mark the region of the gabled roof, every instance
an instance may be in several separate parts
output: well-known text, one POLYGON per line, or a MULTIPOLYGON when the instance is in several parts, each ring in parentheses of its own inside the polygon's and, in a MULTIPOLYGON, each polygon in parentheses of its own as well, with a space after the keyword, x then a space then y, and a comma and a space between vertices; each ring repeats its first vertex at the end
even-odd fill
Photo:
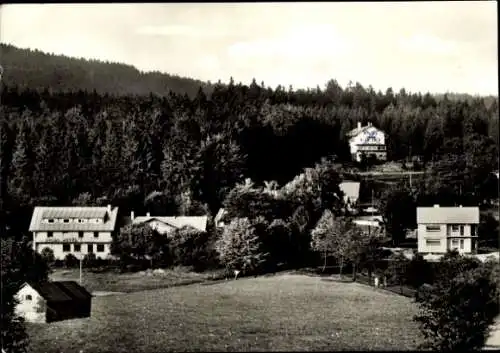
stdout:
POLYGON ((360 182, 347 181, 345 182, 341 182, 339 185, 340 190, 344 193, 344 197, 348 198, 352 201, 356 201, 359 198, 360 182))
POLYGON ((73 299, 53 282, 47 282, 33 283, 26 283, 22 286, 29 285, 40 295, 47 301, 52 302, 59 302, 70 301, 73 299))
POLYGON ((179 229, 185 226, 190 226, 202 232, 206 231, 208 216, 138 216, 133 219, 134 224, 146 223, 151 221, 156 220, 163 223, 175 228, 179 229))
POLYGON ((112 208, 110 212, 107 207, 35 207, 33 213, 29 229, 29 231, 114 231, 115 229, 118 211, 118 207, 112 208), (42 223, 42 219, 46 218, 62 218, 66 219, 77 218, 104 218, 104 223, 42 223))
POLYGON ((51 282, 56 285, 61 289, 73 299, 81 300, 85 300, 92 297, 92 294, 87 291, 84 287, 80 286, 77 282, 73 281, 59 281, 55 282, 51 282))
POLYGON ((417 223, 420 224, 479 224, 479 207, 417 207, 417 223))
POLYGON ((25 283, 22 287, 29 285, 47 301, 50 302, 66 302, 74 300, 84 300, 92 297, 92 295, 84 288, 75 282, 73 281, 47 281, 45 282, 38 282, 40 283, 29 282, 25 283))
POLYGON ((368 129, 372 129, 376 130, 385 134, 383 131, 376 127, 372 125, 364 125, 366 126, 358 127, 357 127, 349 131, 346 135, 349 137, 354 137, 367 130, 368 129))

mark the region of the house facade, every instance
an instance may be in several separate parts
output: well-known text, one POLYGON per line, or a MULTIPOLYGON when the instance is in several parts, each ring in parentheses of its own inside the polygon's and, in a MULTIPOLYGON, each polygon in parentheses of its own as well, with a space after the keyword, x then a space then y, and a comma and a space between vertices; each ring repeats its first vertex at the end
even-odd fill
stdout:
POLYGON ((73 281, 62 281, 58 282, 24 283, 16 294, 17 304, 14 312, 28 322, 37 323, 44 323, 69 319, 90 317, 91 311, 91 303, 92 295, 82 287, 73 281))
POLYGON ((201 232, 206 232, 207 226, 208 216, 152 216, 148 213, 144 216, 135 216, 133 211, 130 216, 132 224, 146 224, 161 234, 169 234, 175 230, 182 228, 186 226, 191 227, 201 232))
POLYGON ((442 207, 436 205, 433 207, 417 207, 417 228, 418 252, 428 254, 443 254, 450 250, 456 249, 459 253, 465 254, 475 252, 478 245, 478 237, 477 233, 480 213, 478 207, 442 207))
POLYGON ((363 127, 359 121, 356 128, 348 132, 350 152, 354 161, 361 162, 363 153, 366 157, 373 156, 380 161, 387 161, 386 134, 369 123, 363 127))
POLYGON ((105 259, 110 257, 110 248, 112 241, 112 235, 116 228, 116 223, 118 212, 118 207, 113 208, 109 205, 106 207, 35 207, 30 225, 29 230, 33 235, 33 249, 37 252, 41 253, 43 249, 48 248, 52 250, 56 259, 63 260, 69 254, 73 254, 76 258, 81 259, 88 253, 94 253, 97 258, 105 259))

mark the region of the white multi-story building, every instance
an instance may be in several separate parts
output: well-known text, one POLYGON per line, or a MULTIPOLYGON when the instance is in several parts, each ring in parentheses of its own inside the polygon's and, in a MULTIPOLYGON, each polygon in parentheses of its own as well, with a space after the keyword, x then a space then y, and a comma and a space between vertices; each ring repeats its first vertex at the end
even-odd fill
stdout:
POLYGON ((347 135, 349 138, 350 152, 353 159, 358 162, 361 162, 363 153, 366 157, 373 156, 378 160, 383 161, 387 161, 386 138, 386 134, 372 125, 371 123, 363 127, 359 121, 356 128, 348 132, 347 135))
POLYGON ((116 224, 118 212, 118 207, 113 208, 109 205, 106 207, 35 207, 31 221, 29 231, 33 233, 33 249, 40 253, 47 247, 52 250, 56 259, 62 260, 70 253, 79 259, 84 257, 87 253, 95 253, 97 258, 107 258, 110 254, 110 246, 112 242, 112 234, 116 229, 116 224))
POLYGON ((436 205, 433 207, 417 207, 417 226, 418 252, 429 254, 443 254, 450 250, 456 249, 460 253, 466 254, 477 250, 478 237, 477 232, 480 216, 479 207, 440 207, 436 205))

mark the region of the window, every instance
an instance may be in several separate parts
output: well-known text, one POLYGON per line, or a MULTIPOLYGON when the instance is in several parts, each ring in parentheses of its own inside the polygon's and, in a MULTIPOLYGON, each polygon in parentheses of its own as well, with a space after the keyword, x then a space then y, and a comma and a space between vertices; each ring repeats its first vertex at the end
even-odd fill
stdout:
POLYGON ((47 232, 47 237, 49 238, 53 237, 53 232, 47 232))
POLYGON ((81 250, 81 245, 79 244, 74 244, 74 251, 76 252, 80 252, 81 250))
POLYGON ((84 235, 83 232, 78 232, 78 236, 79 238, 83 238, 84 235))
POLYGON ((86 223, 89 221, 86 219, 80 219, 80 222, 82 223, 86 223))
POLYGON ((426 231, 429 232, 440 232, 441 228, 439 225, 427 225, 426 227, 426 231))
POLYGON ((93 253, 93 244, 88 244, 87 249, 88 247, 88 253, 93 253))
POLYGON ((33 300, 32 299, 32 296, 28 294, 28 295, 25 296, 25 299, 29 301, 33 300))
POLYGON ((460 235, 463 236, 464 234, 464 226, 462 225, 460 225, 460 235))
POLYGON ((452 225, 451 228, 453 232, 458 232, 459 230, 459 226, 457 225, 452 225))
POLYGON ((460 249, 462 249, 463 251, 464 247, 464 239, 460 239, 460 249))
POLYGON ((451 243, 452 245, 452 247, 458 247, 459 243, 458 244, 458 239, 452 239, 451 243))
POLYGON ((48 219, 47 222, 50 223, 54 223, 54 219, 48 219))
POLYGON ((97 247, 97 252, 104 252, 104 244, 98 244, 97 247))
POLYGON ((433 240, 429 239, 427 240, 426 241, 426 245, 429 246, 438 246, 442 243, 441 242, 440 240, 433 240))
POLYGON ((476 236, 477 234, 476 235, 477 229, 477 225, 473 225, 475 224, 471 225, 471 236, 476 236))
POLYGON ((69 252, 70 250, 70 244, 63 244, 63 252, 69 252))
POLYGON ((99 234, 98 232, 94 232, 94 238, 98 238, 99 234))
POLYGON ((64 218, 63 223, 68 223, 71 221, 69 219, 65 219, 64 218))

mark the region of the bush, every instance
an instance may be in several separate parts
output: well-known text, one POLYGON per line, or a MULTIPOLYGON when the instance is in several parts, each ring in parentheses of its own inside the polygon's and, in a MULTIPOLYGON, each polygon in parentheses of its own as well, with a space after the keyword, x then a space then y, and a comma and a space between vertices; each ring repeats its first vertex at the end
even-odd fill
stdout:
POLYGON ((97 264, 97 259, 95 254, 93 253, 89 253, 85 255, 83 259, 83 266, 85 266, 87 268, 92 268, 96 266, 97 264))
POLYGON ((492 274, 493 267, 489 264, 479 264, 475 267, 465 258, 449 257, 441 261, 444 269, 432 287, 423 285, 417 296, 417 301, 420 306, 420 313, 413 319, 420 324, 421 330, 425 338, 425 342, 422 348, 447 351, 456 350, 478 350, 482 348, 487 337, 489 327, 498 313, 498 284, 492 274), (443 274, 453 268, 457 269, 451 277, 445 278, 443 274))
POLYGON ((54 253, 52 249, 48 247, 46 247, 42 250, 41 254, 42 260, 43 258, 47 265, 51 266, 54 264, 55 260, 55 258, 54 253))
POLYGON ((431 264, 425 260, 421 254, 417 254, 413 259, 409 261, 406 268, 405 277, 406 277, 405 282, 410 286, 414 288, 418 288, 422 285, 426 283, 430 284, 433 283, 433 268, 431 264))
POLYGON ((215 267, 217 264, 217 254, 214 247, 214 237, 209 233, 205 232, 201 232, 193 228, 188 227, 184 227, 173 232, 168 245, 170 256, 170 264, 177 266, 192 266, 195 271, 202 271, 210 267, 215 267))
POLYGON ((70 268, 75 267, 79 264, 79 260, 72 254, 70 253, 66 255, 64 259, 64 265, 66 268, 70 268))

